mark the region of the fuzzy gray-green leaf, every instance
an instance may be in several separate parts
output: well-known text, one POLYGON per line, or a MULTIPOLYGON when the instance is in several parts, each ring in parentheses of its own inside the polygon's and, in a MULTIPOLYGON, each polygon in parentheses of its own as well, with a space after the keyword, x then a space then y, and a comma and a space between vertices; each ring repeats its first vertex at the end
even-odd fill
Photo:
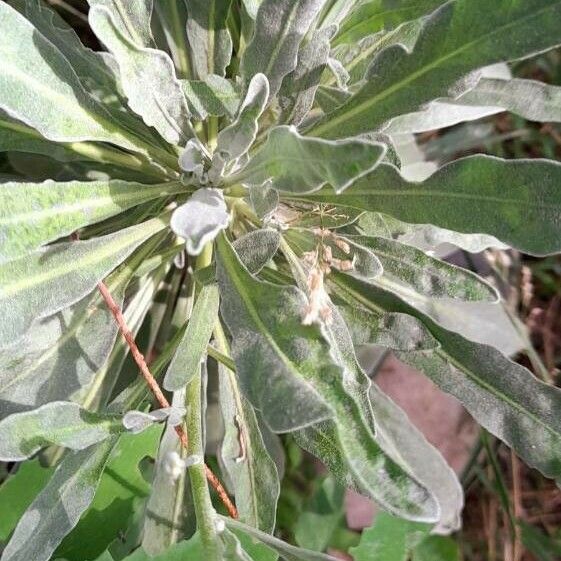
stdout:
POLYGON ((418 249, 391 239, 379 237, 355 236, 350 236, 349 240, 372 251, 382 263, 384 280, 391 284, 395 283, 404 285, 404 289, 412 288, 419 293, 433 298, 451 298, 466 301, 477 301, 498 302, 499 296, 497 290, 477 275, 471 272, 433 257, 418 249))
POLYGON ((120 417, 104 415, 90 412, 82 408, 77 404, 69 402, 55 401, 42 406, 34 410, 14 414, 0 421, 0 460, 7 462, 20 462, 30 457, 43 447, 53 444, 76 450, 81 450, 123 431, 120 417))
POLYGON ((263 73, 268 78, 271 98, 279 91, 284 76, 293 71, 296 66, 298 49, 303 38, 322 6, 325 0, 264 0, 261 4, 257 13, 255 27, 255 33, 245 52, 241 61, 241 74, 247 84, 256 73, 263 73))
POLYGON ((240 103, 240 94, 234 83, 224 78, 213 74, 209 74, 202 80, 180 80, 190 110, 196 119, 203 120, 210 116, 221 116, 225 115, 229 118, 233 118, 237 111, 240 103))
POLYGON ((482 425, 513 448, 527 464, 539 470, 546 476, 560 480, 561 476, 561 391, 538 380, 524 367, 510 360, 493 347, 469 341, 463 337, 441 327, 427 316, 393 294, 368 283, 334 272, 332 277, 337 287, 337 294, 353 305, 361 305, 374 314, 389 312, 406 313, 418 318, 440 343, 440 347, 432 352, 398 353, 400 358, 423 372, 445 391, 456 397, 482 425))
POLYGON ((114 123, 109 112, 95 99, 87 93, 68 61, 58 49, 32 26, 24 17, 3 1, 0 5, 0 28, 3 38, 0 44, 0 54, 3 65, 0 75, 0 107, 12 117, 22 121, 42 134, 47 139, 62 142, 92 140, 112 143, 131 150, 139 150, 132 139, 114 123), (34 92, 34 96, 29 96, 30 91, 34 92), (53 111, 52 107, 61 109, 53 111))
POLYGON ((35 499, 21 518, 2 556, 2 561, 48 561, 52 554, 63 539, 75 526, 92 501, 104 468, 116 441, 114 437, 86 449, 69 454, 63 460, 47 485, 35 499))
POLYGON ((88 0, 91 9, 96 6, 102 6, 110 12, 120 32, 130 41, 141 47, 148 47, 153 46, 153 41, 150 25, 154 0, 88 0))
POLYGON ((427 18, 411 56, 399 45, 387 48, 375 58, 368 71, 365 84, 351 99, 310 130, 311 135, 329 138, 340 138, 372 131, 380 127, 391 118, 416 109, 423 104, 436 98, 460 93, 454 87, 460 79, 476 69, 498 62, 523 58, 551 48, 561 43, 561 36, 557 22, 561 17, 561 0, 530 0, 522 3, 517 0, 506 0, 489 11, 487 0, 456 0, 445 4, 427 18))
POLYGON ((170 226, 175 233, 185 239, 187 252, 192 255, 198 255, 206 243, 214 239, 219 232, 227 227, 230 221, 230 215, 221 190, 210 188, 198 189, 186 203, 176 209, 172 216, 170 226))
POLYGON ((328 345, 322 340, 318 327, 301 325, 307 302, 305 295, 295 287, 280 287, 256 280, 242 264, 229 242, 221 235, 218 239, 218 257, 217 275, 221 291, 221 313, 233 337, 232 355, 235 361, 241 389, 250 401, 261 413, 272 430, 278 432, 293 430, 330 417, 333 412, 314 386, 314 377, 331 376, 340 368, 330 360, 328 345))
POLYGON ((0 251, 0 264, 23 255, 40 246, 69 234, 82 227, 105 219, 129 208, 154 199, 179 193, 184 190, 180 184, 172 183, 149 185, 117 180, 97 181, 79 181, 57 182, 48 180, 42 183, 9 182, 0 185, 0 237, 2 244, 0 251))
POLYGON ((255 140, 258 130, 258 120, 264 110, 269 94, 269 84, 265 75, 261 74, 256 74, 251 80, 248 87, 245 98, 240 108, 237 116, 234 122, 220 131, 217 140, 217 150, 226 160, 234 160, 245 154, 249 149, 255 140))
POLYGON ((85 241, 65 242, 37 250, 23 257, 0 265, 0 316, 6 319, 0 324, 0 339, 2 346, 8 346, 24 334, 34 319, 41 318, 55 313, 78 301, 95 288, 96 284, 106 276, 142 243, 165 227, 167 222, 159 219, 153 219, 142 224, 125 229, 115 233, 85 241))
POLYGON ((90 25, 98 37, 116 57, 119 67, 121 82, 130 108, 140 116, 148 126, 153 126, 170 143, 177 144, 193 136, 189 119, 190 115, 180 82, 176 78, 173 63, 165 52, 145 47, 139 47, 124 35, 116 23, 112 13, 104 6, 96 6, 90 9, 89 16, 90 25))
POLYGON ((279 94, 279 102, 283 111, 279 121, 297 126, 302 122, 313 105, 315 94, 323 72, 327 66, 330 49, 330 39, 333 33, 333 27, 315 31, 309 41, 300 48, 298 55, 298 63, 295 69, 284 78, 279 94))
POLYGON ((375 168, 383 157, 386 151, 385 146, 379 143, 356 139, 336 141, 326 141, 322 139, 301 136, 294 127, 278 126, 270 131, 266 141, 254 155, 243 169, 228 178, 228 182, 245 182, 251 184, 261 184, 270 179, 272 187, 280 191, 295 193, 308 193, 316 191, 325 185, 329 185, 337 194, 345 190, 358 179, 375 168))
POLYGON ((225 432, 219 452, 222 463, 232 483, 241 521, 268 533, 272 533, 275 526, 276 509, 280 488, 279 478, 275 464, 269 455, 261 434, 255 412, 245 397, 241 394, 236 375, 226 367, 220 369, 219 387, 220 395, 220 406, 223 419, 225 432))
POLYGON ((226 67, 230 61, 232 49, 232 40, 226 24, 231 0, 190 0, 187 4, 188 15, 187 24, 187 34, 190 47, 195 54, 192 58, 192 63, 198 77, 202 79, 211 73, 220 76, 224 76, 226 67))
POLYGON ((509 161, 487 156, 473 156, 454 161, 440 169, 423 182, 414 183, 406 181, 395 167, 388 165, 381 165, 372 173, 362 178, 340 195, 333 195, 328 190, 308 195, 306 199, 352 207, 357 209, 380 212, 410 223, 430 224, 463 233, 489 234, 513 247, 534 255, 552 254, 561 250, 561 237, 558 232, 561 219, 561 191, 558 187, 561 180, 561 163, 545 160, 519 160, 509 161), (470 205, 467 213, 465 204, 470 205))
POLYGON ((217 286, 211 284, 203 287, 198 295, 184 335, 169 366, 164 379, 163 386, 170 391, 176 391, 184 388, 199 371, 201 362, 206 354, 206 350, 218 317, 219 295, 217 286))

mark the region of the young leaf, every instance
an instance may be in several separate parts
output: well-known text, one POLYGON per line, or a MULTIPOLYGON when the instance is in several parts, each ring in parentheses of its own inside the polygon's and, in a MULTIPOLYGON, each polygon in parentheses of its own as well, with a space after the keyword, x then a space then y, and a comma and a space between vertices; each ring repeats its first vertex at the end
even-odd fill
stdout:
POLYGON ((242 390, 254 407, 260 411, 270 428, 276 432, 284 432, 297 429, 332 416, 332 410, 314 386, 314 379, 318 376, 330 376, 340 368, 330 360, 328 346, 322 339, 316 326, 302 326, 302 318, 308 301, 303 293, 294 287, 279 287, 256 280, 242 264, 228 241, 222 234, 218 239, 217 247, 218 251, 217 275, 221 292, 221 313, 233 337, 232 353, 242 390))
POLYGON ((496 289, 474 273, 432 257, 420 250, 397 241, 380 237, 348 236, 349 240, 372 251, 380 261, 383 268, 384 281, 391 290, 392 283, 403 284, 405 289, 412 288, 420 294, 435 298, 451 298, 466 301, 475 301, 498 302, 500 297, 496 289))
POLYGON ((142 151, 129 136, 116 125, 105 108, 87 93, 64 55, 20 14, 3 1, 0 5, 0 29, 4 39, 0 45, 0 53, 3 63, 3 70, 0 74, 0 107, 12 117, 21 121, 40 132, 42 136, 51 140, 62 142, 93 140, 107 142, 135 151, 142 151), (52 107, 65 108, 59 111, 52 111, 52 107), (30 90, 35 92, 33 97, 28 96, 30 90))
POLYGON ((22 256, 47 243, 69 234, 82 227, 105 219, 132 207, 154 199, 180 193, 185 189, 178 183, 169 182, 164 184, 149 185, 117 180, 83 182, 79 181, 57 182, 48 180, 42 183, 9 182, 1 184, 0 191, 0 236, 3 242, 0 252, 0 263, 22 256))
POLYGON ((479 422, 483 426, 514 449, 528 465, 539 470, 548 477, 561 479, 561 426, 557 412, 561 407, 561 391, 538 380, 524 367, 506 358, 501 352, 490 346, 472 342, 441 327, 431 319, 391 293, 372 285, 334 271, 331 276, 337 287, 337 294, 353 305, 360 304, 375 315, 384 311, 406 313, 419 318, 440 343, 440 347, 432 352, 397 353, 400 358, 423 372, 445 391, 456 397, 479 422))
POLYGON ((26 256, 0 265, 0 315, 6 319, 0 326, 0 340, 3 347, 8 346, 24 334, 34 320, 54 314, 78 301, 94 289, 97 283, 106 276, 132 253, 143 242, 166 227, 166 221, 159 219, 153 219, 144 223, 104 236, 85 241, 65 242, 34 251, 26 256))
POLYGON ((0 421, 0 460, 7 462, 17 462, 25 460, 47 445, 53 444, 69 448, 73 450, 81 450, 108 438, 112 435, 122 432, 120 417, 103 415, 85 410, 75 403, 55 401, 31 411, 14 414, 0 421))
POLYGON ((271 180, 271 187, 283 192, 296 193, 310 193, 318 190, 325 185, 331 186, 336 193, 341 193, 358 179, 376 168, 386 152, 385 146, 380 143, 357 139, 337 141, 327 141, 322 139, 301 136, 294 127, 278 126, 271 130, 264 145, 254 154, 247 165, 228 179, 228 183, 241 182, 252 184, 263 184, 266 180, 271 180))
POLYGON ((303 38, 322 6, 325 0, 263 0, 257 12, 254 35, 243 55, 240 68, 242 76, 247 84, 255 74, 262 73, 267 77, 270 87, 270 98, 276 95, 280 88, 283 78, 296 68, 298 49, 303 38))
POLYGON ((368 211, 375 211, 390 215, 400 220, 420 224, 427 223, 463 233, 480 233, 489 234, 517 249, 535 255, 547 255, 561 250, 561 239, 558 226, 561 214, 561 192, 558 188, 561 177, 561 164, 547 160, 519 160, 509 161, 487 156, 471 156, 454 161, 440 169, 423 182, 415 183, 406 181, 395 167, 388 165, 381 165, 372 173, 362 178, 340 195, 333 195, 327 190, 307 195, 306 200, 342 205, 368 211), (470 212, 466 212, 461 203, 470 204, 470 212), (503 185, 508 185, 510 189, 504 190, 503 185))
POLYGON ((412 55, 407 54, 400 44, 387 48, 374 60, 368 71, 366 84, 347 102, 311 129, 310 134, 327 138, 340 138, 375 130, 391 118, 416 109, 423 104, 438 97, 448 96, 457 82, 473 70, 498 62, 523 58, 561 44, 561 36, 556 22, 561 16, 561 0, 534 0, 522 3, 515 0, 508 0, 489 11, 486 0, 457 0, 446 3, 427 18, 412 55))
POLYGON ((220 231, 228 227, 231 218, 221 190, 210 188, 204 188, 196 191, 187 202, 174 211, 170 223, 172 230, 179 236, 185 239, 187 252, 191 255, 199 255, 206 243, 213 240, 220 231))
POLYGON ((196 119, 203 120, 210 116, 221 116, 225 115, 230 118, 233 118, 237 111, 240 103, 240 96, 235 84, 228 80, 216 75, 211 74, 206 76, 203 80, 181 80, 180 82, 190 111, 196 119))
POLYGON ((226 160, 234 160, 242 156, 247 152, 255 140, 258 130, 258 120, 264 110, 269 94, 269 84, 265 75, 259 73, 253 76, 249 84, 245 98, 239 110, 238 115, 233 123, 220 131, 217 140, 217 151, 226 160))
POLYGON ((330 51, 330 39, 333 33, 333 27, 315 31, 310 39, 300 50, 298 54, 298 63, 295 69, 284 78, 279 94, 279 102, 283 111, 280 118, 280 122, 299 125, 308 113, 314 102, 315 94, 323 72, 327 66, 327 62, 330 51))
POLYGON ((187 24, 187 35, 190 46, 196 54, 192 59, 194 69, 199 78, 204 78, 211 73, 223 77, 227 66, 230 62, 232 50, 232 40, 226 24, 231 0, 190 0, 187 4, 188 15, 187 24))
POLYGON ((233 485, 241 521, 265 532, 272 533, 275 526, 276 507, 280 489, 279 478, 276 467, 265 446, 254 410, 245 397, 241 394, 236 376, 232 371, 226 368, 221 368, 219 377, 220 405, 225 431, 219 452, 222 463, 233 485))
POLYGON ((218 318, 219 298, 219 293, 216 285, 205 285, 198 295, 184 335, 169 366, 164 379, 163 386, 169 391, 177 391, 185 387, 199 371, 201 362, 206 354, 207 347, 218 318))
POLYGON ((180 82, 176 78, 173 63, 167 54, 162 51, 138 46, 125 36, 119 28, 111 12, 100 4, 90 9, 88 18, 90 25, 98 37, 116 57, 119 67, 122 86, 131 109, 141 116, 146 124, 155 128, 169 143, 178 144, 193 136, 191 124, 189 120, 190 115, 180 82))
POLYGON ((44 489, 36 498, 21 518, 2 556, 3 561, 48 561, 56 548, 62 540, 78 522, 80 517, 90 504, 92 500, 107 461, 117 439, 114 437, 84 450, 72 453, 65 457, 44 489))

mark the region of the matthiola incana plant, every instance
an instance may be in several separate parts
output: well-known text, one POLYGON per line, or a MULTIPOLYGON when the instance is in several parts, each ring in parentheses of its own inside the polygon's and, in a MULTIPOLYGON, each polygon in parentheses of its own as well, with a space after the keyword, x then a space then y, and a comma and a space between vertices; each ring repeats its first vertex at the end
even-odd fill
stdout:
MULTIPOLYGON (((459 527, 463 493, 454 473, 399 409, 366 375, 355 352, 365 344, 388 348, 461 402, 479 423, 545 476, 561 481, 561 393, 494 348, 467 338, 460 318, 446 312, 455 301, 500 304, 498 292, 482 278, 426 253, 414 240, 450 241, 469 251, 509 247, 538 256, 561 251, 561 164, 547 160, 505 160, 481 155, 457 159, 418 182, 404 172, 397 136, 425 131, 506 110, 536 121, 561 121, 561 89, 495 72, 496 64, 528 57, 561 44, 561 0, 89 0, 88 24, 104 50, 87 49, 70 26, 41 0, 11 0, 0 2, 0 282, 0 459, 28 471, 30 499, 8 527, 2 561, 45 561, 51 559, 145 559, 145 553, 163 559, 302 560, 328 559, 326 555, 288 545, 273 534, 284 460, 278 434, 285 434, 325 464, 334 477, 392 513, 445 535, 459 527), (37 479, 37 453, 52 468, 37 479), (151 472, 142 461, 147 455, 156 459, 151 472)), ((368 559, 362 546, 355 559, 368 559)))

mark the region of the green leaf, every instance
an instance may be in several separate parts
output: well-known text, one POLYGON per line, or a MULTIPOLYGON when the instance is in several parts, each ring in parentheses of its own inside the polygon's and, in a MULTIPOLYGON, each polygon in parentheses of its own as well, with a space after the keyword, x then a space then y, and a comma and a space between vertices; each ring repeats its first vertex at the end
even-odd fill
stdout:
POLYGON ((3 514, 0 520, 0 543, 6 542, 19 520, 33 500, 41 491, 47 483, 54 470, 53 468, 45 468, 41 466, 37 458, 21 464, 15 473, 11 475, 4 481, 0 487, 0 508, 3 514))
POLYGON ((431 445, 420 430, 415 427, 408 418, 405 412, 386 395, 373 383, 369 392, 369 399, 375 412, 376 430, 376 440, 385 451, 391 456, 399 459, 403 466, 429 490, 435 497, 440 509, 438 522, 431 531, 447 534, 460 528, 461 524, 461 513, 464 503, 462 487, 455 473, 441 454, 438 449, 431 445))
POLYGON ((232 40, 226 24, 231 0, 190 0, 187 4, 188 15, 187 24, 187 34, 190 47, 195 54, 192 58, 193 67, 198 77, 203 78, 210 74, 215 74, 222 77, 225 75, 225 70, 230 62, 232 51, 232 40))
POLYGON ((230 530, 242 533, 258 541, 276 551, 281 557, 287 561, 336 561, 333 557, 320 553, 296 547, 289 544, 271 535, 236 520, 229 518, 221 517, 225 524, 230 530))
POLYGON ((40 132, 42 136, 51 140, 62 142, 89 140, 109 142, 134 151, 142 151, 129 136, 120 129, 103 106, 87 93, 65 56, 18 12, 3 2, 0 6, 0 28, 3 38, 0 44, 0 53, 3 63, 3 70, 0 76, 0 107, 12 117, 21 121, 40 132), (52 111, 53 107, 65 110, 52 111), (30 91, 34 92, 33 97, 28 96, 30 91))
POLYGON ((224 160, 234 160, 245 154, 249 149, 255 140, 258 130, 258 120, 263 112, 269 93, 269 84, 265 75, 261 74, 256 74, 250 81, 245 98, 240 108, 237 116, 234 122, 220 131, 217 140, 217 151, 224 160))
POLYGON ((190 197, 186 203, 174 210, 170 224, 172 230, 179 236, 185 239, 187 252, 191 255, 199 255, 206 244, 214 239, 218 233, 228 227, 231 217, 221 190, 213 188, 200 188, 190 197))
POLYGON ((280 89, 283 78, 295 69, 297 64, 297 53, 302 40, 322 6, 325 0, 263 0, 257 13, 254 36, 243 54, 240 69, 246 85, 256 73, 263 73, 267 77, 270 87, 270 99, 274 97, 280 89))
POLYGON ((197 298, 184 335, 169 366, 164 379, 163 386, 169 391, 177 391, 185 387, 199 371, 201 362, 206 354, 206 350, 218 317, 219 301, 219 294, 217 285, 205 285, 201 290, 197 298))
POLYGON ((166 221, 159 219, 153 219, 144 223, 104 236, 85 241, 65 242, 34 251, 26 256, 9 262, 0 266, 0 315, 6 319, 0 327, 0 338, 3 346, 8 346, 24 334, 29 328, 33 320, 54 314, 78 301, 94 289, 97 283, 106 276, 132 253, 143 242, 166 227, 166 221))
POLYGON ((241 522, 271 534, 275 527, 276 506, 280 490, 280 485, 276 465, 269 455, 259 428, 255 412, 245 397, 241 394, 236 376, 232 371, 226 368, 220 368, 219 384, 220 398, 220 406, 225 430, 219 453, 221 461, 232 483, 241 522))
POLYGON ((56 548, 65 536, 75 527, 84 511, 89 507, 108 459, 115 445, 116 438, 111 438, 87 449, 72 453, 66 456, 58 467, 49 483, 36 498, 21 518, 3 554, 3 561, 48 561, 56 548))
POLYGON ((279 287, 256 280, 242 264, 234 250, 224 236, 220 234, 217 245, 218 254, 217 273, 221 295, 221 313, 233 337, 232 352, 242 390, 253 406, 263 414, 265 420, 273 431, 280 432, 294 430, 332 416, 332 410, 314 386, 314 380, 317 376, 332 377, 340 368, 330 360, 328 346, 323 340, 317 327, 302 325, 302 319, 307 303, 305 295, 295 287, 279 287))
POLYGON ((342 43, 353 43, 368 35, 393 28, 406 21, 415 19, 428 13, 446 1, 444 0, 402 0, 398 3, 392 0, 372 0, 362 3, 348 15, 341 25, 338 33, 333 42, 335 46, 342 43))
POLYGON ((435 258, 416 248, 388 238, 359 236, 348 236, 349 240, 372 251, 380 261, 383 269, 383 277, 382 281, 390 290, 395 283, 402 285, 397 288, 406 292, 410 287, 420 294, 435 298, 450 298, 465 301, 475 301, 498 302, 500 297, 496 289, 474 273, 435 258))
POLYGON ((535 255, 547 255, 561 250, 561 239, 558 226, 561 215, 561 191, 558 187, 561 180, 561 164, 552 161, 504 160, 488 156, 473 156, 454 161, 441 168, 422 183, 407 182, 395 167, 388 165, 381 165, 372 173, 355 182, 353 186, 340 195, 335 195, 326 190, 306 196, 306 200, 343 205, 363 210, 381 212, 406 222, 431 224, 463 233, 489 234, 517 249, 535 255), (465 212, 465 204, 469 204, 470 212, 465 212))
POLYGON ((228 80, 217 75, 209 74, 202 80, 181 80, 180 82, 188 104, 190 111, 197 120, 203 120, 210 116, 221 116, 225 115, 230 118, 234 117, 240 104, 240 96, 235 84, 228 80))
POLYGON ((493 347, 469 341, 460 335, 444 329, 428 317, 389 292, 373 285, 334 271, 331 277, 337 288, 337 295, 353 306, 359 304, 375 315, 385 312, 404 313, 418 317, 440 343, 441 347, 431 352, 396 353, 399 358, 423 372, 442 389, 457 398, 481 425, 514 449, 528 465, 539 470, 547 477, 561 480, 561 424, 558 412, 561 408, 561 391, 538 380, 524 367, 510 360, 493 347))
POLYGON ((407 561, 415 547, 420 543, 430 530, 430 526, 397 518, 386 513, 378 513, 372 526, 368 529, 363 531, 359 545, 349 550, 355 561, 407 561))
POLYGON ((0 184, 0 236, 3 242, 0 252, 0 263, 19 257, 42 245, 69 234, 82 227, 105 219, 132 207, 157 198, 170 196, 184 191, 184 187, 178 183, 167 183, 155 185, 144 185, 139 183, 116 180, 83 182, 79 181, 57 182, 48 180, 42 183, 34 183, 12 182, 0 184))
POLYGON ((72 532, 65 538, 56 551, 55 558, 63 558, 68 561, 81 561, 85 559, 92 559, 101 554, 114 539, 118 538, 120 532, 126 530, 133 512, 144 507, 144 502, 150 491, 150 483, 142 472, 140 464, 144 458, 154 458, 162 430, 162 426, 155 426, 137 435, 126 433, 121 436, 103 472, 91 503, 72 532))
POLYGON ((34 410, 14 414, 0 421, 0 461, 17 462, 22 461, 30 457, 45 446, 52 444, 69 448, 73 450, 81 450, 124 431, 120 418, 87 411, 75 403, 56 401, 42 406, 34 410))
MULTIPOLYGON (((561 16, 561 0, 532 0, 521 3, 517 0, 506 0, 490 11, 486 0, 457 0, 445 4, 427 18, 412 55, 398 45, 385 49, 373 62, 368 71, 366 84, 347 102, 310 130, 311 135, 332 138, 340 138, 375 130, 392 117, 417 109, 420 105, 438 97, 448 96, 459 79, 476 69, 500 61, 520 59, 553 47, 561 43, 561 35, 556 23, 561 16)), ((462 88, 470 87, 469 80, 462 88)))
POLYGON ((150 25, 154 0, 136 0, 132 1, 124 0, 88 0, 89 7, 101 6, 107 9, 110 13, 120 33, 124 35, 128 40, 140 47, 144 46, 148 47, 153 45, 153 41, 150 25))
POLYGON ((325 185, 330 185, 337 194, 344 191, 358 179, 374 169, 384 156, 386 149, 383 144, 359 139, 336 141, 326 141, 322 139, 301 136, 294 127, 280 126, 272 128, 265 142, 253 156, 244 168, 228 178, 228 183, 241 182, 252 184, 261 184, 271 179, 271 186, 280 191, 294 193, 308 193, 316 191, 325 185))
POLYGON ((321 482, 297 519, 294 528, 295 541, 300 546, 315 551, 324 551, 329 544, 335 529, 340 525, 344 518, 344 502, 345 488, 332 478, 328 477, 321 482))
MULTIPOLYGON (((183 470, 176 479, 171 477, 168 469, 170 454, 176 454, 184 459, 186 453, 179 440, 174 428, 168 425, 165 430, 159 445, 150 493, 144 515, 142 547, 150 556, 156 556, 162 554, 176 542, 191 536, 196 526, 188 470, 183 470)), ((185 391, 175 392, 172 403, 175 407, 185 404, 185 391)))
POLYGON ((413 552, 412 561, 459 561, 460 554, 458 545, 452 538, 432 535, 427 537, 417 546, 413 552))
POLYGON ((169 143, 178 144, 193 136, 189 119, 190 115, 180 82, 176 78, 173 63, 167 54, 159 50, 138 46, 123 34, 110 11, 101 5, 96 5, 89 10, 89 23, 97 36, 115 56, 118 63, 122 86, 131 109, 140 116, 148 126, 153 126, 169 143))
POLYGON ((330 51, 330 39, 333 34, 333 28, 316 30, 310 39, 298 52, 298 63, 295 69, 284 78, 279 94, 279 104, 283 110, 279 122, 292 124, 296 126, 301 123, 313 105, 315 94, 323 72, 327 66, 327 62, 330 51))

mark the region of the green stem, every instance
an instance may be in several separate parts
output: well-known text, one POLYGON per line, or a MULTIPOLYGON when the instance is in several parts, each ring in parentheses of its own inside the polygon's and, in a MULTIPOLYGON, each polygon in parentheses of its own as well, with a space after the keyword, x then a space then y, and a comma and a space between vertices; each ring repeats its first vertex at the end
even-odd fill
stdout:
POLYGON ((197 527, 204 551, 204 558, 210 561, 219 561, 221 557, 220 544, 215 524, 216 514, 213 508, 207 482, 203 460, 202 425, 201 390, 201 376, 200 371, 187 386, 186 404, 188 412, 186 429, 189 436, 187 452, 189 456, 198 456, 202 460, 189 467, 189 473, 194 504, 197 521, 197 527))

